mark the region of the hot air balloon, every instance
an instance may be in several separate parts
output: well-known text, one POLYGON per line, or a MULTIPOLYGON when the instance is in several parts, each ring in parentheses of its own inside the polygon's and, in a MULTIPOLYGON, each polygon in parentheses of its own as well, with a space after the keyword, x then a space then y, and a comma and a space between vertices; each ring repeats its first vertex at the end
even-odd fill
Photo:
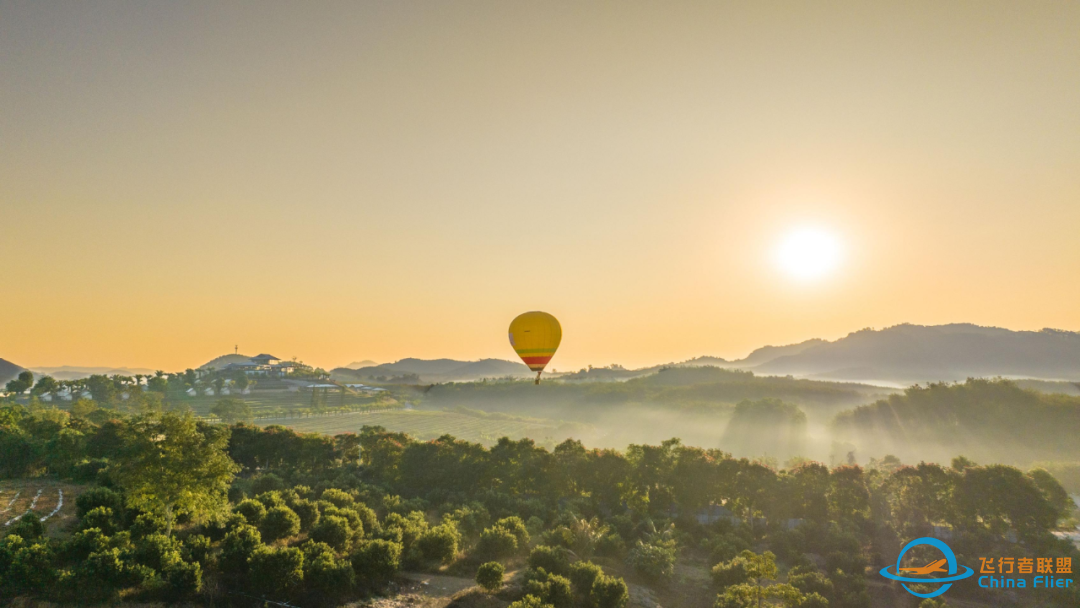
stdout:
POLYGON ((509 328, 509 339, 516 352, 526 365, 533 371, 538 372, 535 383, 539 384, 541 373, 555 353, 560 343, 562 334, 561 326, 556 318, 548 313, 537 311, 522 313, 512 321, 509 328))

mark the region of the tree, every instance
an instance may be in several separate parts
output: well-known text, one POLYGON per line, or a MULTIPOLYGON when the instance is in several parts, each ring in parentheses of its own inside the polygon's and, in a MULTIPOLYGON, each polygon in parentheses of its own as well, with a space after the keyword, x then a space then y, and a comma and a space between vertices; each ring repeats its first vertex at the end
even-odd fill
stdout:
POLYGON ((18 374, 17 378, 12 380, 7 383, 6 388, 7 391, 13 393, 20 394, 31 388, 34 383, 34 377, 32 372, 25 370, 18 374))
POLYGON ((351 558, 351 564, 358 578, 371 588, 378 588, 390 581, 400 566, 402 547, 400 543, 383 540, 374 540, 363 543, 351 558))
POLYGON ((160 513, 165 517, 167 534, 171 533, 177 513, 182 511, 196 520, 225 505, 228 486, 239 468, 227 455, 228 429, 205 426, 201 428, 190 414, 165 413, 160 415, 145 415, 134 419, 123 432, 121 457, 116 460, 115 479, 125 491, 128 504, 133 507, 160 513))
POLYGON ((253 418, 253 414, 251 409, 247 402, 241 399, 233 398, 224 398, 217 401, 210 411, 214 415, 221 419, 226 424, 233 424, 237 422, 250 422, 253 418))
POLYGON ((502 564, 498 562, 487 562, 482 564, 478 569, 475 580, 479 586, 488 591, 493 593, 501 589, 503 582, 504 572, 504 568, 502 564))
POLYGON ((300 518, 296 513, 287 507, 283 506, 277 506, 268 510, 261 526, 263 538, 268 542, 297 535, 300 531, 300 518))
POLYGON ((39 396, 46 393, 50 393, 56 391, 59 387, 58 382, 53 377, 45 375, 41 377, 34 386, 32 392, 33 396, 39 396))
POLYGON ((272 548, 264 545, 259 547, 251 554, 249 561, 251 580, 254 590, 260 593, 267 594, 290 593, 299 587, 303 580, 304 555, 298 548, 288 547, 272 548))
POLYGON ((597 608, 623 608, 629 603, 629 594, 627 586, 623 579, 600 574, 594 581, 590 594, 593 605, 597 608))

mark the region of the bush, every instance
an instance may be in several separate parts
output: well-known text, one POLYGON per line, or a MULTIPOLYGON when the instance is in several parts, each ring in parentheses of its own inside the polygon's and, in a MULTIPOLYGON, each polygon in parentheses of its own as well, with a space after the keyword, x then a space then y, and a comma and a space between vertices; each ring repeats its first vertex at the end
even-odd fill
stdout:
POLYGON ((264 545, 257 548, 249 557, 250 578, 253 590, 261 594, 283 594, 287 595, 299 588, 303 581, 303 554, 299 549, 288 547, 272 548, 264 545))
POLYGON ((179 543, 172 538, 163 534, 150 534, 137 544, 135 555, 136 561, 156 571, 161 571, 176 562, 182 561, 179 543))
POLYGON ((502 564, 498 562, 487 562, 480 565, 475 578, 477 584, 484 589, 490 592, 498 592, 502 587, 505 570, 502 564))
POLYGON ((313 527, 310 535, 313 540, 325 543, 338 550, 343 550, 347 548, 352 535, 352 531, 347 520, 343 517, 331 515, 320 519, 319 523, 313 527))
POLYGON ((264 507, 268 510, 275 507, 286 506, 286 502, 279 491, 273 491, 265 492, 256 496, 255 499, 264 505, 264 507))
MULTIPOLYGON (((108 538, 96 527, 75 532, 61 547, 61 554, 63 559, 70 562, 82 562, 92 553, 98 552, 108 549, 108 538)), ((2 578, 4 561, 0 555, 0 578, 2 578)), ((21 539, 18 535, 12 536, 10 535, 6 538, 17 538, 21 539)))
POLYGON ((429 561, 436 561, 446 564, 450 563, 456 557, 461 536, 454 524, 450 523, 430 528, 421 534, 417 540, 417 545, 424 560, 429 561))
POLYGON ((278 476, 272 473, 264 473, 253 479, 252 484, 252 492, 257 495, 267 492, 284 489, 285 485, 284 481, 278 476))
POLYGON ((626 544, 622 537, 616 533, 612 533, 603 536, 596 542, 596 550, 597 554, 604 556, 617 558, 625 554, 626 550, 626 544))
POLYGON ((299 516, 292 510, 284 506, 278 506, 268 510, 261 526, 261 531, 265 542, 271 542, 279 539, 288 538, 299 534, 301 525, 299 516))
POLYGON ((48 545, 43 543, 32 544, 12 541, 7 541, 19 546, 12 552, 11 561, 5 576, 5 582, 13 586, 14 591, 31 592, 42 591, 51 587, 55 583, 57 573, 53 567, 53 554, 48 545))
POLYGON ((508 608, 552 608, 550 604, 546 604, 538 597, 531 595, 527 595, 521 599, 510 604, 508 608))
POLYGON ((121 495, 113 490, 103 487, 95 487, 80 494, 76 499, 76 513, 79 518, 83 518, 91 511, 99 507, 104 507, 110 509, 114 512, 119 512, 123 507, 123 499, 121 495))
POLYGON ((569 558, 565 550, 561 548, 545 546, 538 546, 531 551, 527 561, 529 566, 537 569, 542 568, 549 573, 566 576, 565 575, 569 574, 570 568, 569 558))
POLYGON ((338 559, 331 553, 318 553, 311 562, 305 561, 304 570, 305 586, 325 597, 339 597, 348 593, 353 589, 355 582, 355 574, 350 561, 338 559))
POLYGON ((144 513, 138 515, 135 520, 129 528, 133 537, 140 538, 153 534, 164 533, 167 527, 164 519, 152 513, 144 513))
POLYGON ((573 597, 570 580, 562 576, 549 574, 542 570, 531 570, 526 575, 531 579, 526 582, 525 589, 526 594, 540 598, 543 602, 556 608, 570 608, 573 603, 573 597))
POLYGON ((170 601, 178 601, 194 595, 202 589, 202 569, 200 564, 181 561, 176 561, 162 571, 162 576, 167 584, 165 596, 170 601))
POLYGON ((591 562, 585 561, 579 561, 571 564, 569 572, 569 578, 575 590, 578 594, 585 595, 589 594, 596 579, 603 574, 601 567, 591 562))
POLYGON ((314 525, 318 523, 320 515, 317 505, 313 501, 305 499, 298 499, 292 503, 292 509, 300 519, 300 531, 305 532, 310 531, 314 525))
POLYGON ((336 488, 328 488, 322 492, 320 499, 329 502, 339 508, 352 508, 355 502, 354 498, 348 493, 336 488))
POLYGON ((237 574, 247 572, 249 558, 257 548, 262 546, 261 536, 258 530, 252 526, 244 525, 226 534, 221 544, 220 567, 223 572, 237 574))
POLYGON ((43 537, 45 530, 45 526, 40 520, 38 516, 32 512, 24 514, 17 522, 10 527, 10 533, 17 535, 26 540, 31 540, 43 537))
POLYGON ((597 608, 624 608, 629 601, 629 594, 627 586, 622 578, 617 578, 605 575, 599 575, 594 582, 590 594, 592 604, 597 608))
POLYGON ((487 559, 496 559, 512 555, 518 551, 518 543, 514 534, 510 531, 501 527, 493 527, 484 531, 481 535, 476 547, 476 554, 482 558, 487 559))
POLYGON ((493 527, 505 529, 514 535, 518 548, 523 549, 529 545, 530 541, 530 536, 524 523, 520 517, 513 516, 498 520, 493 527))
POLYGON ((630 552, 627 559, 629 564, 640 576, 653 581, 662 581, 670 579, 674 573, 674 566, 676 559, 676 551, 674 547, 639 542, 630 552))
POLYGON ((401 544, 383 540, 372 540, 363 543, 351 557, 351 563, 357 578, 370 588, 378 588, 390 581, 400 566, 402 548, 401 544))
POLYGON ((80 522, 80 529, 84 529, 97 528, 107 535, 112 535, 116 530, 114 511, 108 507, 100 506, 92 509, 83 516, 80 522))
POLYGON ((250 525, 257 526, 261 523, 267 512, 266 507, 259 501, 252 499, 245 499, 238 504, 233 508, 234 512, 241 514, 250 525))
POLYGON ((205 569, 209 564, 211 557, 211 542, 209 538, 203 535, 197 534, 192 534, 185 539, 183 545, 183 555, 187 561, 198 563, 205 569))
POLYGON ((714 583, 721 591, 728 587, 745 583, 751 578, 746 560, 741 557, 737 557, 727 562, 723 562, 714 566, 711 571, 711 575, 714 583))

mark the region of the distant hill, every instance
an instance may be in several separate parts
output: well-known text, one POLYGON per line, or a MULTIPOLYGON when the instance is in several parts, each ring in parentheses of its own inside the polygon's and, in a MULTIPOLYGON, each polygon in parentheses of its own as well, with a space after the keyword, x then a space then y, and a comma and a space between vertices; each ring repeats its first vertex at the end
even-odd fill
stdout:
POLYGON ((93 375, 104 375, 108 376, 117 375, 123 376, 148 375, 153 374, 154 370, 144 368, 106 367, 61 366, 57 367, 42 367, 33 369, 36 378, 47 374, 57 380, 77 380, 87 378, 93 375))
POLYGON ((827 340, 819 339, 811 339, 800 343, 783 346, 766 346, 756 349, 744 359, 733 361, 726 364, 716 364, 722 366, 745 368, 754 367, 782 357, 796 355, 816 346, 826 344, 827 340))
POLYGON ((220 356, 200 366, 199 369, 219 369, 233 363, 245 363, 250 361, 250 357, 245 355, 233 354, 228 354, 226 355, 220 356))
POLYGON ((365 367, 357 369, 339 368, 332 371, 332 378, 344 380, 356 379, 360 381, 414 374, 418 376, 420 382, 429 383, 478 380, 484 378, 496 378, 510 376, 527 376, 532 374, 524 364, 496 359, 485 359, 477 361, 464 361, 449 359, 426 360, 413 358, 407 358, 397 362, 365 367))
POLYGON ((379 365, 379 363, 375 361, 371 360, 362 360, 364 361, 354 362, 349 364, 343 367, 349 369, 353 369, 353 370, 366 367, 371 367, 379 365))
POLYGON ((822 341, 798 352, 774 358, 754 367, 756 373, 791 375, 859 381, 885 381, 906 383, 962 380, 968 377, 1007 377, 1064 380, 1080 379, 1080 333, 1050 329, 1038 331, 1019 331, 966 324, 927 326, 904 324, 880 330, 867 329, 855 332, 833 342, 822 341))
POLYGON ((0 384, 5 384, 15 378, 25 369, 4 359, 0 359, 0 384))

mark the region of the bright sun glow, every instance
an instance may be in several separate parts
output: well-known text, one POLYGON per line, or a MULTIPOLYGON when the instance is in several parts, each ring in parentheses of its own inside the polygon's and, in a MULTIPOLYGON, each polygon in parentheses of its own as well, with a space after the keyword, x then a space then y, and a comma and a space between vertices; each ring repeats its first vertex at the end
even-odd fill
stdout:
POLYGON ((778 244, 775 259, 778 267, 792 278, 801 281, 810 281, 822 278, 832 273, 839 264, 843 253, 841 243, 831 232, 815 227, 802 227, 789 231, 778 244))

